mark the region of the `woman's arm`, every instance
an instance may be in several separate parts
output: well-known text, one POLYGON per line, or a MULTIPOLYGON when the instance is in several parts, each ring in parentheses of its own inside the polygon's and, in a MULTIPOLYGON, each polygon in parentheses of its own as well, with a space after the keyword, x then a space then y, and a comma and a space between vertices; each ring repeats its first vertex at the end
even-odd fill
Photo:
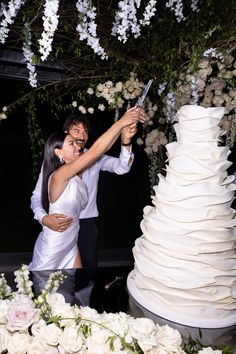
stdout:
POLYGON ((144 122, 145 120, 144 112, 139 108, 133 107, 124 114, 121 119, 116 122, 104 133, 98 138, 90 148, 77 159, 69 164, 65 164, 57 170, 54 174, 55 177, 59 177, 65 181, 77 174, 82 170, 86 168, 95 162, 97 158, 107 151, 112 146, 119 136, 123 128, 135 122, 137 123, 139 121, 144 122))

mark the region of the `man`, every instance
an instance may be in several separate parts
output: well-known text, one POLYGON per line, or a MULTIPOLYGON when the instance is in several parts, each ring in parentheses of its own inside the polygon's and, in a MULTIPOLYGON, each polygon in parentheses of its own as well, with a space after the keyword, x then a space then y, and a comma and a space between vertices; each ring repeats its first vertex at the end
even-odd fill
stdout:
MULTIPOLYGON (((82 172, 82 180, 87 184, 89 199, 87 205, 80 215, 80 227, 78 237, 78 246, 79 248, 83 266, 93 268, 97 266, 97 229, 95 219, 98 215, 97 203, 96 201, 98 185, 99 173, 101 171, 107 171, 119 174, 124 174, 129 172, 133 161, 133 157, 131 141, 137 130, 135 123, 130 129, 130 127, 124 128, 121 134, 121 150, 119 158, 104 155, 91 166, 82 172)), ((48 215, 42 206, 41 199, 42 175, 42 169, 41 171, 36 186, 31 198, 31 208, 34 213, 34 218, 39 221, 42 225, 46 226, 56 231, 62 232, 70 226, 72 219, 66 215, 62 214, 54 214, 48 215)), ((63 126, 63 131, 64 131, 72 136, 80 147, 82 152, 88 140, 89 125, 87 119, 82 115, 73 115, 68 117, 63 126)), ((143 112, 137 109, 137 114, 145 116, 143 112)))

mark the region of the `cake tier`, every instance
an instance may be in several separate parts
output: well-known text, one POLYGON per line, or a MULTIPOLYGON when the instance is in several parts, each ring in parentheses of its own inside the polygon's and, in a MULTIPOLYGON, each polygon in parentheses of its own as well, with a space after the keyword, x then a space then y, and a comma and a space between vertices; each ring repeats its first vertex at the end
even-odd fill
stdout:
MULTIPOLYGON (((134 250, 135 268, 129 281, 131 295, 146 308, 160 316, 176 322, 192 326, 216 328, 236 324, 236 223, 235 212, 231 207, 236 186, 231 183, 234 177, 227 175, 227 169, 231 163, 227 161, 229 149, 225 147, 218 147, 215 141, 195 142, 191 145, 184 132, 182 142, 171 143, 167 146, 168 162, 166 178, 160 175, 158 186, 154 187, 153 207, 147 206, 144 210, 144 217, 141 223, 142 236, 136 240, 134 250)), ((215 129, 213 116, 208 117, 208 112, 216 114, 216 124, 222 115, 222 109, 199 109, 205 114, 201 116, 200 128, 193 120, 199 107, 195 107, 190 118, 191 124, 184 123, 193 130, 201 132, 206 128, 215 129)), ((186 117, 184 113, 189 112, 189 105, 185 110, 183 106, 180 113, 180 127, 186 117)))

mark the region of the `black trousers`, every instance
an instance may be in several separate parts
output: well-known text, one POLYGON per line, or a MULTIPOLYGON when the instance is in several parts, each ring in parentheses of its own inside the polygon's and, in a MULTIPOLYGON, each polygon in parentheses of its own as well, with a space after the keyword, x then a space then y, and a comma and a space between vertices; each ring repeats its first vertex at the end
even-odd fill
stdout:
POLYGON ((83 267, 92 268, 96 268, 97 266, 97 246, 98 232, 96 224, 96 218, 89 218, 85 219, 80 219, 80 227, 78 235, 78 242, 77 242, 80 253, 81 258, 83 267))

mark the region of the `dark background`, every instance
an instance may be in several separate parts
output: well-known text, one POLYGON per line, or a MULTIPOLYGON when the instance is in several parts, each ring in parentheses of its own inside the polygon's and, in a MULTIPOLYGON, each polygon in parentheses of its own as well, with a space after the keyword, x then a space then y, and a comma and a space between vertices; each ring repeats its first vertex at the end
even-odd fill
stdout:
MULTIPOLYGON (((30 208, 30 198, 36 182, 33 170, 33 163, 27 129, 27 121, 23 110, 20 106, 17 111, 0 122, 1 180, 0 187, 1 205, 0 222, 1 226, 0 243, 0 252, 31 252, 41 227, 39 223, 33 218, 33 214, 30 208)), ((131 170, 128 174, 120 176, 106 172, 101 172, 99 181, 98 196, 98 206, 100 214, 98 219, 99 239, 99 249, 132 248, 137 237, 141 236, 140 224, 143 214, 143 207, 150 203, 150 192, 148 174, 148 160, 142 148, 133 143, 133 148, 135 159, 131 170)), ((45 139, 54 131, 60 130, 66 116, 62 115, 58 121, 51 118, 47 108, 39 107, 38 120, 43 129, 43 135, 45 139)), ((0 100, 1 107, 14 100, 18 95, 20 88, 24 83, 16 80, 1 78, 2 93, 0 100)), ((92 129, 90 133, 89 145, 104 131, 113 123, 113 116, 103 112, 98 116, 93 116, 91 123, 92 129)), ((107 154, 114 156, 119 156, 120 148, 120 142, 118 141, 107 154)), ((41 165, 41 158, 38 165, 39 169, 41 165)))

